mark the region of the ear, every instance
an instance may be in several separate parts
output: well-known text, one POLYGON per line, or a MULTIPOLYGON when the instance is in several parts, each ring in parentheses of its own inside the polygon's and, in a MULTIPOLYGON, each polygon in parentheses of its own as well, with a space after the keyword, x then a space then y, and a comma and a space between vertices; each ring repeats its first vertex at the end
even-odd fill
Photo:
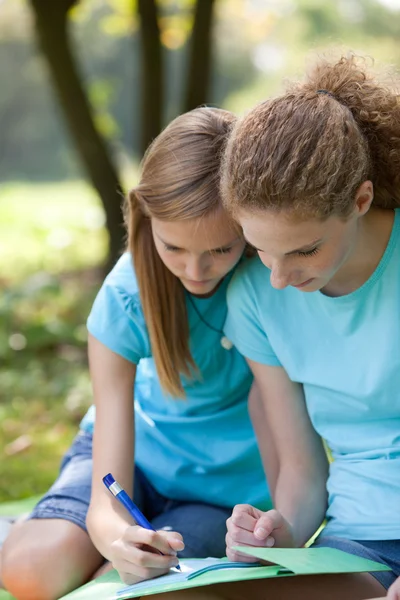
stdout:
POLYGON ((373 188, 373 183, 369 180, 362 183, 359 187, 356 192, 355 199, 355 209, 359 216, 365 215, 368 211, 372 203, 374 197, 373 188))

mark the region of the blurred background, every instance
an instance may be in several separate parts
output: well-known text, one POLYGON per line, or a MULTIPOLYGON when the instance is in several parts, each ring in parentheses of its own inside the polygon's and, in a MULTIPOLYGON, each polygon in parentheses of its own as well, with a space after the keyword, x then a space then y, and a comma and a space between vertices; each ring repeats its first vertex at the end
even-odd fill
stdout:
POLYGON ((284 79, 302 73, 311 54, 335 45, 373 56, 377 62, 400 66, 400 0, 125 0, 0 0, 0 503, 43 493, 55 478, 60 460, 92 398, 86 358, 86 318, 102 278, 123 248, 124 236, 120 206, 124 191, 137 183, 139 161, 147 145, 173 117, 206 102, 241 113, 258 101, 281 90, 284 79))

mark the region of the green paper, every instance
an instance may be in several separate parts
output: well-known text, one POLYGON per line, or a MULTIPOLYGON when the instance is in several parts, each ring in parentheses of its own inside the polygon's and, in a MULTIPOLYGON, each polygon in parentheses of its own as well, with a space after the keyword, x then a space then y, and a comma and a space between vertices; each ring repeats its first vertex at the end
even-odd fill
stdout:
POLYGON ((60 598, 60 600, 68 599, 79 600, 110 600, 115 594, 124 584, 115 570, 111 570, 103 575, 60 598))
POLYGON ((260 559, 283 566, 292 571, 297 575, 316 574, 343 573, 387 571, 391 569, 383 564, 367 559, 343 552, 337 549, 325 547, 311 548, 260 548, 236 547, 235 549, 241 552, 260 559))
MULTIPOLYGON (((149 580, 148 588, 137 590, 137 593, 131 591, 125 595, 118 596, 118 599, 142 597, 156 593, 161 593, 221 583, 256 579, 304 575, 336 573, 365 572, 384 571, 391 570, 386 565, 345 553, 339 550, 331 548, 311 548, 289 549, 236 547, 242 552, 254 557, 274 563, 274 565, 214 570, 202 574, 192 579, 169 584, 157 585, 157 579, 149 580)), ((116 571, 111 571, 66 596, 59 600, 112 600, 115 596, 116 592, 125 586, 120 579, 116 571)), ((190 565, 190 558, 184 562, 190 565)))

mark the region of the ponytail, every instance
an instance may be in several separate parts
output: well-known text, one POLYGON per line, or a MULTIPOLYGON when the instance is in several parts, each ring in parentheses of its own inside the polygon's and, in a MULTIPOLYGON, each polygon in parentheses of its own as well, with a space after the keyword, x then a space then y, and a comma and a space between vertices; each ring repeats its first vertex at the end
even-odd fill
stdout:
POLYGON ((260 103, 237 123, 228 142, 222 172, 222 193, 225 206, 233 213, 243 208, 250 210, 288 210, 300 216, 326 218, 334 214, 345 217, 352 212, 357 188, 369 178, 374 186, 374 205, 389 208, 400 206, 400 107, 398 94, 388 86, 379 83, 366 67, 366 61, 352 55, 335 62, 320 60, 303 82, 293 84, 283 96, 260 103))
POLYGON ((318 63, 303 85, 297 86, 297 90, 314 91, 320 92, 324 90, 329 92, 330 98, 325 101, 330 104, 336 100, 350 111, 367 143, 370 163, 368 177, 374 182, 374 204, 386 208, 392 208, 400 206, 400 106, 398 93, 388 85, 379 82, 374 74, 367 69, 367 59, 351 55, 347 57, 342 57, 337 63, 331 64, 326 60, 318 63))

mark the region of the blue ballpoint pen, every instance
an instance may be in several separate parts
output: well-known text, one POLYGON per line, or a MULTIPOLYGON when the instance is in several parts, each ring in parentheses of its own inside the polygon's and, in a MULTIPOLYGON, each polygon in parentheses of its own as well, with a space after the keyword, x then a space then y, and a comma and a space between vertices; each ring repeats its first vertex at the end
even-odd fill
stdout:
MULTIPOLYGON (((140 526, 148 530, 156 531, 155 529, 132 500, 124 489, 115 480, 111 473, 110 473, 103 477, 103 482, 108 489, 118 501, 122 504, 137 523, 140 526)), ((181 570, 179 564, 174 568, 181 570)))

